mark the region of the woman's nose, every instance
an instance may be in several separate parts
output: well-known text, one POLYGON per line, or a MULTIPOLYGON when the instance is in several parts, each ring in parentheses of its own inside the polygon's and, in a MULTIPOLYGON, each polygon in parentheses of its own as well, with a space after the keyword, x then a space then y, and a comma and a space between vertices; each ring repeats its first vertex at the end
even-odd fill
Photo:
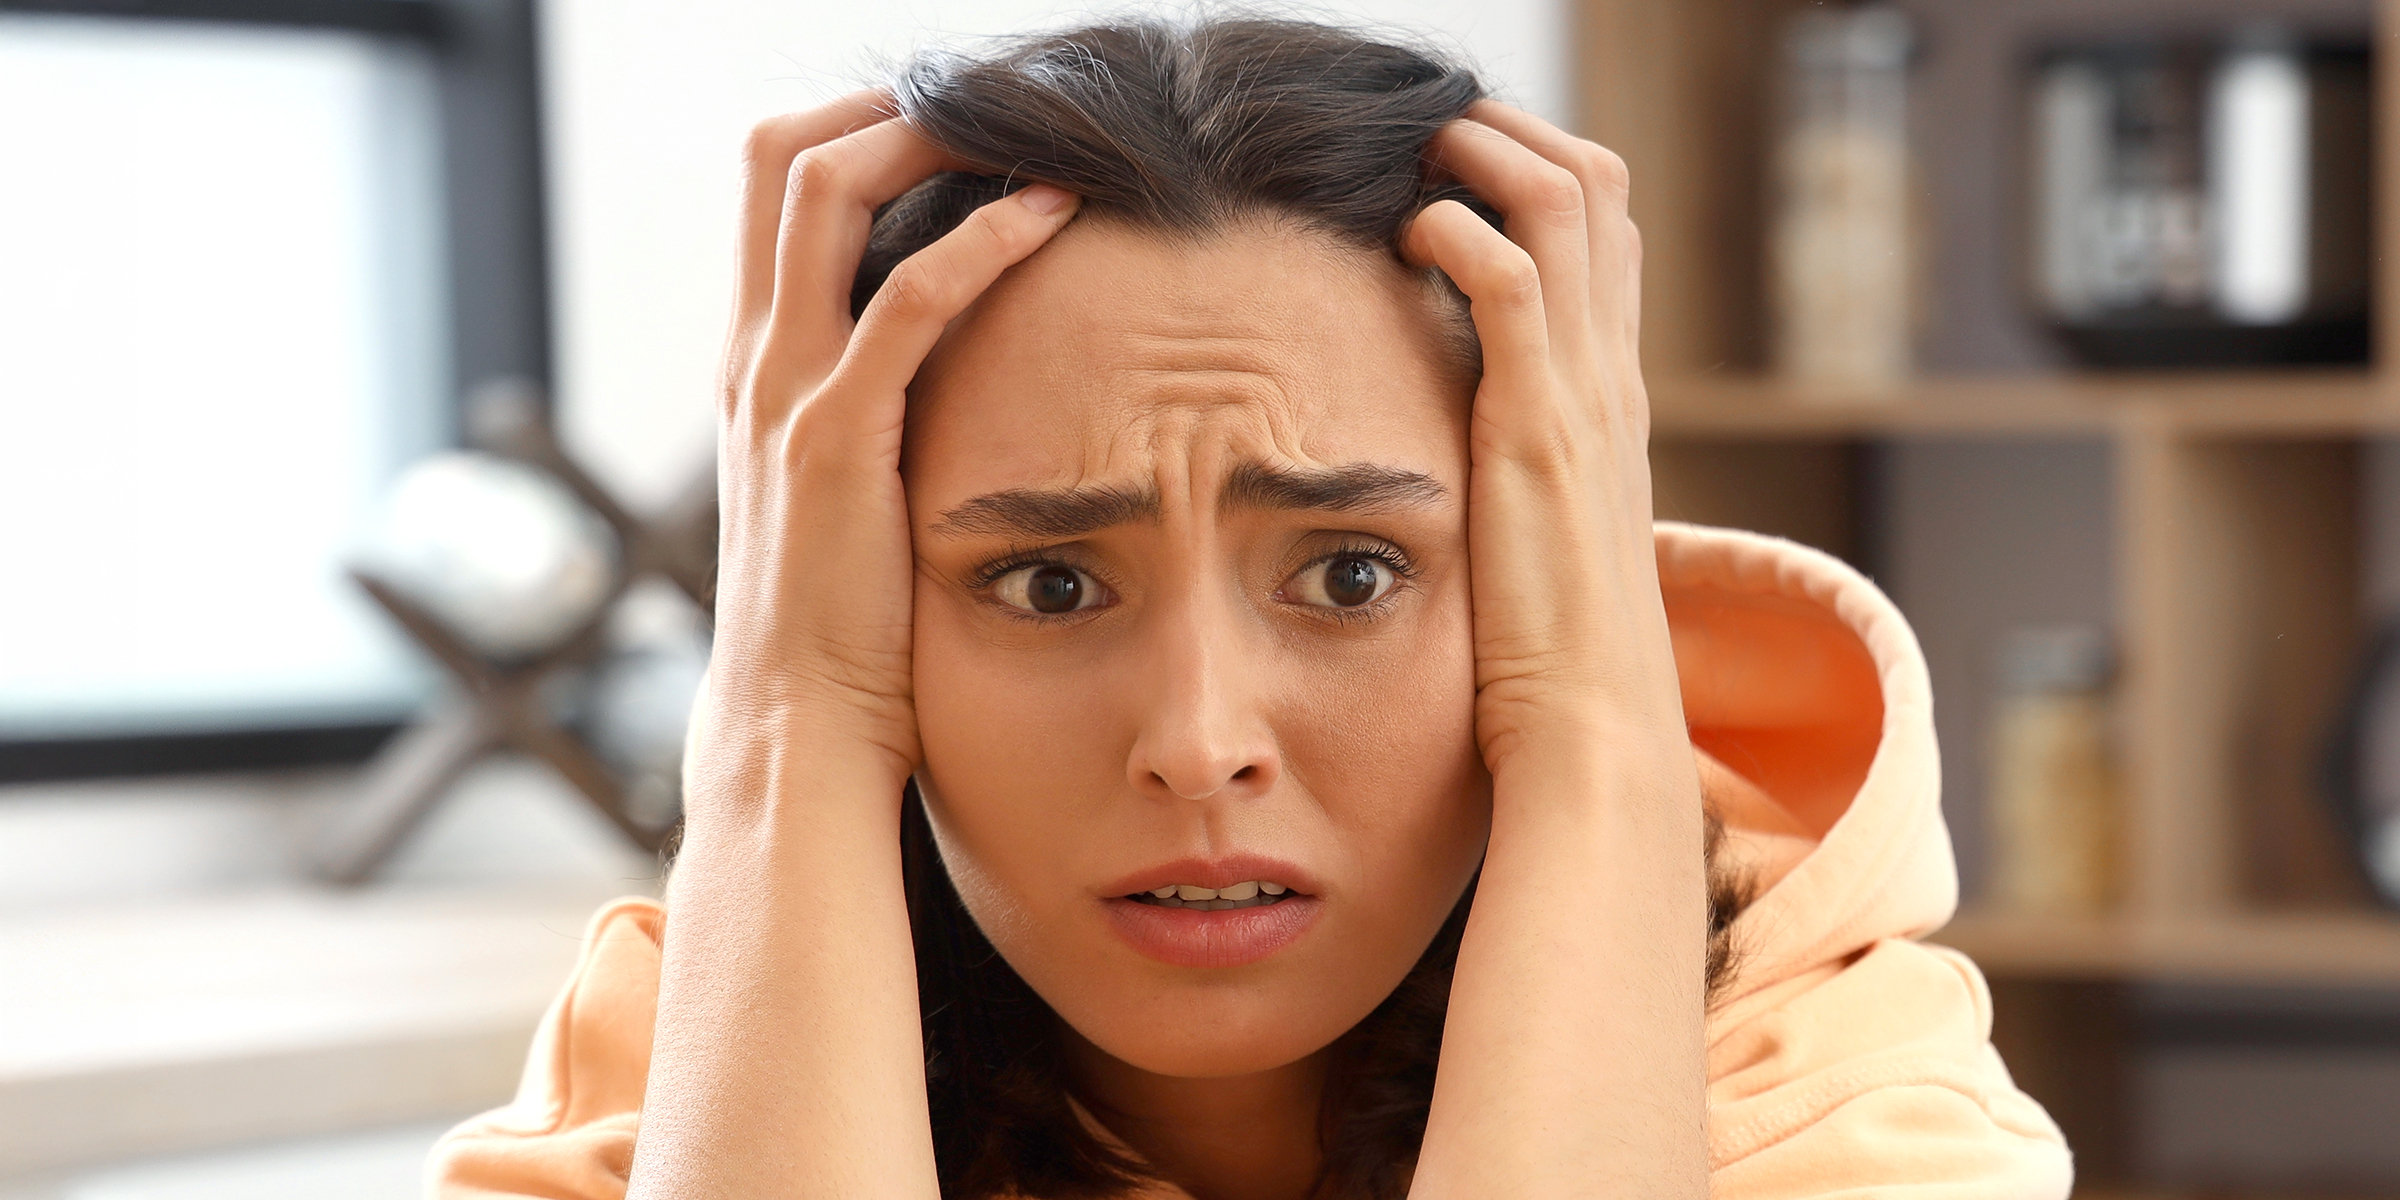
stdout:
POLYGON ((1155 631, 1149 656, 1156 669, 1147 673, 1150 689, 1136 701, 1146 707, 1128 763, 1128 778, 1137 790, 1160 799, 1242 799, 1266 794, 1280 778, 1280 762, 1272 730, 1250 686, 1254 664, 1224 620, 1208 620, 1198 612, 1155 631))

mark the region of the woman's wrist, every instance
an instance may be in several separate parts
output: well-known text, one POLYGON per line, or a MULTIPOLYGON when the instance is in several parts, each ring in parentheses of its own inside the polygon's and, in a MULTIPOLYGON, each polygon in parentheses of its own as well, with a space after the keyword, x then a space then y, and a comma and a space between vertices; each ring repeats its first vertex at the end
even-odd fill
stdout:
POLYGON ((704 708, 692 738, 686 807, 695 824, 751 825, 797 814, 855 809, 894 815, 914 764, 891 744, 896 739, 840 712, 802 705, 755 706, 714 702, 704 708))
POLYGON ((1667 714, 1654 711, 1613 716, 1600 712, 1566 714, 1522 728, 1511 736, 1503 753, 1493 755, 1487 763, 1494 780, 1496 805, 1520 796, 1582 796, 1597 800, 1613 796, 1650 795, 1665 801, 1697 798, 1697 770, 1678 706, 1667 714))

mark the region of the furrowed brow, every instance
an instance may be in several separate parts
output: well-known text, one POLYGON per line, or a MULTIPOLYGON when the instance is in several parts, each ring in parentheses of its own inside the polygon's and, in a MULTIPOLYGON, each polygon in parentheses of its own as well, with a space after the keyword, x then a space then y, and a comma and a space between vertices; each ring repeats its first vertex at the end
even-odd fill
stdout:
POLYGON ((1062 489, 1011 489, 979 496, 943 513, 931 530, 951 536, 994 536, 1020 540, 1050 540, 1070 538, 1137 521, 1157 521, 1162 506, 1157 490, 1115 486, 1062 489))
POLYGON ((1250 508, 1352 512, 1435 506, 1447 497, 1447 490, 1438 480, 1422 473, 1372 463, 1356 463, 1330 468, 1288 468, 1247 461, 1235 467, 1228 477, 1221 503, 1250 508))

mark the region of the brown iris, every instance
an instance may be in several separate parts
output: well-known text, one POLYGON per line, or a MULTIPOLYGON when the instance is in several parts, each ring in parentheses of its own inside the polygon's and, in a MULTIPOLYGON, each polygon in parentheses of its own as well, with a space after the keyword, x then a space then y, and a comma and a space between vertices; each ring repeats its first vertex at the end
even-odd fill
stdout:
POLYGON ((1036 569, 1027 580, 1028 603, 1035 611, 1052 614, 1069 612, 1078 609, 1085 590, 1077 572, 1067 567, 1051 566, 1036 569))
POLYGON ((1379 566, 1373 560, 1361 557, 1344 557, 1329 562, 1324 569, 1323 584, 1327 598, 1340 607, 1356 607, 1375 598, 1379 577, 1379 566))

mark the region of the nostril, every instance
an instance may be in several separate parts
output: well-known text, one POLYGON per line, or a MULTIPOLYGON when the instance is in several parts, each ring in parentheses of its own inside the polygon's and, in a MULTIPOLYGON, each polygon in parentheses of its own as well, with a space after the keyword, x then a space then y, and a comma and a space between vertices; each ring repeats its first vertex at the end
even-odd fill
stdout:
POLYGON ((1232 780, 1239 782, 1246 782, 1256 779, 1258 769, 1254 766, 1246 766, 1233 773, 1232 780))

